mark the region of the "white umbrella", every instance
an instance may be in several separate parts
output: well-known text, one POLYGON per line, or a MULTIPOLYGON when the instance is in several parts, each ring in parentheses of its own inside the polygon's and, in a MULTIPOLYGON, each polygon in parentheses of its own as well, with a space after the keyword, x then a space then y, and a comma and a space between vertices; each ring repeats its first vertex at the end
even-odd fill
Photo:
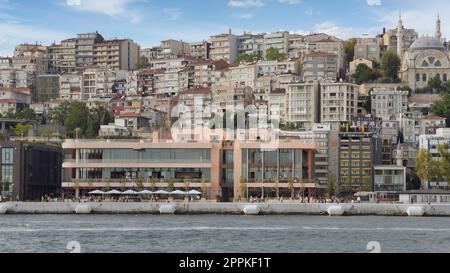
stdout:
POLYGON ((117 190, 112 190, 107 192, 106 193, 106 194, 111 195, 119 195, 123 193, 117 190))
POLYGON ((171 195, 185 195, 188 193, 178 190, 170 192, 171 195))
POLYGON ((169 194, 169 192, 163 190, 159 190, 153 193, 157 194, 169 194))
POLYGON ((105 192, 98 190, 93 191, 89 192, 90 195, 101 195, 105 194, 105 192))
POLYGON ((144 190, 137 193, 140 194, 145 195, 148 194, 153 194, 153 192, 152 191, 144 190))
POLYGON ((202 193, 198 191, 194 190, 190 190, 192 191, 189 191, 189 195, 202 195, 202 193))
POLYGON ((134 195, 139 194, 133 190, 128 190, 122 193, 124 195, 134 195))

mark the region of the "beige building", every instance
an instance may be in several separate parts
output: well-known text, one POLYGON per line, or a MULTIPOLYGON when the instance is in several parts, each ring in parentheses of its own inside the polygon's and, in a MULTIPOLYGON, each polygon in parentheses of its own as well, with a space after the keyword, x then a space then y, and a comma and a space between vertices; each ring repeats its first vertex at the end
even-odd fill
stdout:
POLYGON ((123 40, 116 40, 104 41, 104 42, 95 44, 93 48, 93 65, 103 68, 108 68, 114 70, 124 70, 128 71, 133 70, 135 66, 139 60, 140 49, 139 45, 134 42, 130 39, 125 39, 123 40))
POLYGON ((355 73, 357 69, 360 64, 363 64, 372 69, 373 69, 373 62, 369 60, 365 59, 358 58, 360 59, 355 59, 354 61, 350 62, 349 72, 353 74, 354 73, 355 73))
POLYGON ((59 44, 54 44, 48 47, 47 52, 49 63, 49 71, 57 73, 71 73, 75 71, 76 67, 76 39, 68 39, 63 41, 59 44))
POLYGON ((209 200, 218 198, 223 201, 235 201, 257 196, 275 198, 275 190, 282 196, 287 197, 291 195, 288 181, 293 178, 295 195, 302 191, 307 195, 312 195, 318 186, 315 182, 314 171, 314 158, 316 151, 315 143, 307 143, 296 140, 280 141, 276 150, 264 151, 265 143, 246 141, 204 141, 174 142, 154 137, 153 141, 73 140, 66 140, 63 144, 64 155, 63 170, 63 189, 70 194, 76 192, 84 194, 92 190, 106 187, 135 189, 140 180, 144 188, 154 190, 161 189, 168 190, 170 181, 174 182, 174 189, 180 189, 185 190, 187 182, 189 189, 201 190, 209 200))
POLYGON ((330 124, 333 130, 339 130, 341 122, 351 121, 357 114, 359 86, 357 85, 346 83, 322 83, 320 87, 320 122, 330 124))
POLYGON ((294 123, 299 128, 308 130, 312 129, 313 125, 320 122, 320 87, 318 81, 314 81, 313 83, 296 83, 287 85, 286 94, 286 122, 294 123))
POLYGON ((223 34, 214 36, 211 37, 211 60, 225 60, 230 63, 234 63, 238 54, 238 37, 232 34, 231 31, 227 34, 223 34))

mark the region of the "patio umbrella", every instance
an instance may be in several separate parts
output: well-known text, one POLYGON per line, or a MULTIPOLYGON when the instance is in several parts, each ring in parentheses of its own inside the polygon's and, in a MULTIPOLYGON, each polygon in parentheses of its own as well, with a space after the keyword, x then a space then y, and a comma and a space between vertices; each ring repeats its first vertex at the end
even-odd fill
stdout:
POLYGON ((152 191, 144 190, 137 193, 140 194, 145 195, 148 194, 153 194, 153 192, 152 191))
POLYGON ((159 190, 155 192, 153 193, 155 194, 169 194, 169 192, 163 190, 159 190))
POLYGON ((189 191, 189 195, 202 195, 202 193, 198 191, 194 190, 190 190, 192 191, 189 191))
POLYGON ((178 190, 170 192, 171 195, 185 195, 188 193, 178 190))
POLYGON ((133 190, 128 190, 122 193, 124 195, 134 195, 139 194, 133 190))
POLYGON ((123 193, 117 190, 112 190, 107 192, 104 194, 113 195, 119 195, 123 193))
POLYGON ((102 195, 106 193, 104 192, 99 190, 95 190, 88 193, 91 195, 102 195))

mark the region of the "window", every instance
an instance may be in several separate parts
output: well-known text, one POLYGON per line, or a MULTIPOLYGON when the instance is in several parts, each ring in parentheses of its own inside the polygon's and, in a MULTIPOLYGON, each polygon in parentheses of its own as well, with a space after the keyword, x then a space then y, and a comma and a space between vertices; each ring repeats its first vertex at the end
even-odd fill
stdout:
POLYGON ((427 74, 423 74, 422 77, 422 81, 425 82, 427 81, 427 74))
POLYGON ((416 74, 416 82, 419 82, 420 80, 420 74, 416 74))

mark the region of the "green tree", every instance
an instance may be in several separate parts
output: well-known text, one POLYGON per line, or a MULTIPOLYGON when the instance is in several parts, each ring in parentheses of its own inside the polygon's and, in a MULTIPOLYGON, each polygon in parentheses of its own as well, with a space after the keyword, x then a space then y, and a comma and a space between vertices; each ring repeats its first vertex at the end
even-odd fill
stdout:
POLYGON ((347 64, 353 61, 354 59, 354 50, 355 46, 357 43, 357 39, 353 38, 348 40, 344 43, 345 59, 345 60, 347 64))
POLYGON ((382 76, 380 73, 372 69, 366 65, 364 64, 359 64, 355 72, 354 77, 357 84, 361 84, 374 81, 382 76))
POLYGON ((261 55, 257 53, 249 54, 245 53, 241 53, 243 54, 238 55, 234 63, 237 64, 241 63, 242 62, 251 62, 255 61, 260 60, 262 59, 261 55))
POLYGON ((25 108, 21 110, 17 112, 16 111, 15 117, 16 119, 29 120, 36 120, 36 114, 34 110, 30 108, 25 108))
POLYGON ((421 148, 419 151, 419 155, 416 158, 416 162, 417 176, 421 179, 422 183, 422 188, 424 189, 428 188, 429 182, 437 181, 440 175, 439 163, 435 161, 430 153, 425 149, 421 148))
POLYGON ((332 173, 329 173, 328 175, 328 179, 327 194, 329 198, 334 197, 336 192, 335 189, 336 179, 336 175, 332 173))
POLYGON ((447 119, 447 126, 450 126, 450 93, 444 92, 446 93, 441 94, 441 100, 440 100, 436 102, 432 105, 431 110, 434 114, 448 118, 447 119))
POLYGON ((136 183, 136 187, 138 191, 140 191, 144 190, 144 180, 142 176, 140 174, 137 178, 136 183))
POLYGON ((53 130, 50 128, 44 128, 40 131, 40 135, 45 138, 46 138, 47 141, 49 141, 53 135, 53 130))
POLYGON ((169 192, 172 192, 174 190, 176 179, 173 177, 171 177, 168 182, 168 186, 167 188, 169 192))
POLYGON ((75 130, 76 128, 80 128, 80 132, 81 136, 85 136, 86 134, 89 117, 89 111, 85 104, 81 102, 73 102, 70 108, 70 112, 65 120, 65 125, 67 130, 67 134, 71 137, 75 137, 75 130))
POLYGON ((66 119, 68 116, 71 110, 71 104, 66 101, 64 102, 58 106, 50 110, 47 115, 46 120, 51 124, 59 125, 61 126, 65 126, 66 119))
POLYGON ((26 135, 24 134, 28 134, 29 130, 31 130, 33 128, 32 125, 24 124, 20 123, 13 127, 12 130, 16 136, 23 137, 26 135))
POLYGON ((278 49, 271 47, 268 50, 267 48, 265 60, 269 61, 273 61, 278 60, 276 61, 281 61, 285 59, 286 59, 286 54, 280 53, 278 49))
POLYGON ((436 75, 428 81, 428 87, 432 89, 434 91, 440 92, 444 90, 446 88, 443 85, 443 83, 439 75, 436 75))
POLYGON ((157 185, 157 183, 156 178, 152 177, 150 178, 150 182, 152 190, 152 191, 156 191, 157 185))
POLYGON ((291 192, 291 199, 294 199, 295 183, 294 185, 295 181, 293 177, 289 177, 288 180, 288 188, 291 192))
POLYGON ((148 58, 144 56, 141 56, 139 59, 138 63, 136 63, 135 68, 135 70, 139 70, 147 68, 151 67, 150 66, 150 64, 148 58))
POLYGON ((438 148, 440 156, 439 164, 440 172, 441 176, 446 180, 444 181, 450 181, 450 158, 449 145, 447 142, 446 144, 440 145, 438 148))
POLYGON ((401 63, 401 61, 399 57, 396 52, 390 51, 388 51, 383 54, 381 62, 381 66, 385 77, 388 79, 393 82, 397 82, 399 79, 399 74, 401 63))

